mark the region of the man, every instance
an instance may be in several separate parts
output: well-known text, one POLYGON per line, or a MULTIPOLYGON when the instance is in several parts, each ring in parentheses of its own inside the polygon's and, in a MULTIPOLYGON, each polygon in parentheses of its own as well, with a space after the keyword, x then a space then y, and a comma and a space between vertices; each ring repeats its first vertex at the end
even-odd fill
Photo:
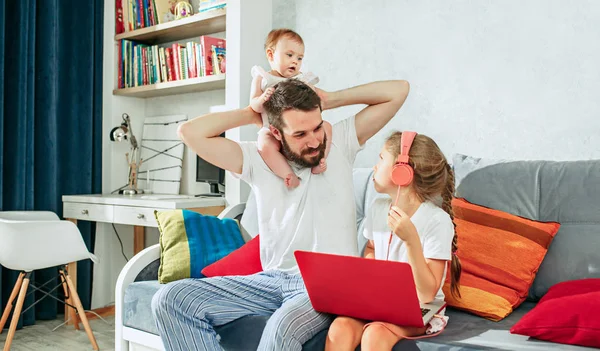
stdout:
POLYGON ((270 315, 259 345, 259 350, 301 350, 303 344, 332 322, 331 316, 313 311, 293 254, 296 249, 347 255, 358 255, 352 169, 356 154, 364 143, 381 129, 401 108, 409 92, 407 81, 385 81, 368 84, 336 92, 327 92, 311 88, 300 81, 292 79, 278 84, 264 107, 269 116, 271 132, 282 144, 282 152, 291 162, 301 181, 297 188, 288 190, 281 179, 271 172, 259 155, 256 143, 238 143, 218 136, 225 131, 249 124, 262 124, 260 115, 248 107, 240 110, 210 114, 184 123, 178 130, 181 139, 203 159, 233 173, 251 185, 257 204, 261 259, 264 272, 244 277, 222 277, 203 279, 187 279, 168 284, 153 297, 152 308, 166 350, 221 350, 214 327, 248 315, 270 315), (326 139, 322 126, 321 111, 351 104, 364 104, 369 105, 354 116, 334 125, 327 172, 317 175, 311 174, 311 168, 318 164, 324 153, 326 139))

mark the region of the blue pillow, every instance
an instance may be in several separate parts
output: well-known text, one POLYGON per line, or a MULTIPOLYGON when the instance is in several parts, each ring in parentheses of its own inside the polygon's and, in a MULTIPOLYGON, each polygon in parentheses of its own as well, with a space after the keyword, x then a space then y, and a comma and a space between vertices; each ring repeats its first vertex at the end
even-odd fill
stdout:
POLYGON ((219 260, 240 247, 245 243, 241 234, 238 221, 231 219, 222 219, 212 216, 204 216, 194 211, 177 209, 179 210, 154 211, 160 233, 160 241, 161 256, 158 277, 160 284, 187 278, 203 278, 201 271, 207 266, 219 260))

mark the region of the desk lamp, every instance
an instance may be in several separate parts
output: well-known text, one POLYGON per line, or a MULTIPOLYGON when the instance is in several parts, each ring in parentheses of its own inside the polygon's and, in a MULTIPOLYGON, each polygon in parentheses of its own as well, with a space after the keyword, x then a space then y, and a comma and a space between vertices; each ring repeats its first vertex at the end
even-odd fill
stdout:
POLYGON ((133 195, 143 193, 143 190, 137 188, 137 176, 139 168, 144 160, 138 158, 138 144, 131 127, 130 117, 125 112, 122 116, 123 121, 120 126, 114 127, 111 131, 109 136, 111 141, 120 142, 124 140, 129 140, 131 147, 131 153, 126 153, 126 157, 128 166, 128 183, 125 189, 121 189, 118 193, 125 195, 133 195))

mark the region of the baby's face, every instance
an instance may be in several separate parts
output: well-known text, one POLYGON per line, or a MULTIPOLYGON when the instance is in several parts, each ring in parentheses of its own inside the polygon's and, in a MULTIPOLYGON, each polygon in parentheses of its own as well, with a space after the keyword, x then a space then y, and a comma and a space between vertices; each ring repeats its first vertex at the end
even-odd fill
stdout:
POLYGON ((269 62, 272 69, 277 71, 282 76, 288 78, 293 77, 300 73, 304 51, 304 45, 291 39, 284 38, 279 41, 271 55, 269 55, 269 62))

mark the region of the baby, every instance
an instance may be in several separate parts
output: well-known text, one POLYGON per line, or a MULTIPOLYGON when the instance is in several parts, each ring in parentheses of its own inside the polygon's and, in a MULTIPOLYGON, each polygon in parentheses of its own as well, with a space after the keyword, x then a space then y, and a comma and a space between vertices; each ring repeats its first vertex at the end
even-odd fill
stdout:
MULTIPOLYGON (((254 66, 251 72, 253 76, 250 105, 255 112, 261 113, 263 124, 258 137, 258 150, 264 161, 275 174, 284 180, 288 189, 293 189, 299 185, 300 180, 294 172, 284 156, 280 151, 281 143, 270 133, 268 117, 263 108, 264 102, 268 100, 273 92, 273 86, 281 81, 292 78, 297 79, 311 86, 315 85, 320 80, 313 73, 301 73, 302 60, 304 55, 304 46, 302 38, 292 30, 286 29, 277 29, 271 31, 267 37, 265 48, 271 71, 267 72, 259 66, 254 66)), ((318 165, 312 168, 312 174, 320 174, 326 170, 326 159, 330 150, 332 127, 330 123, 324 121, 323 126, 326 136, 326 145, 325 156, 318 165)))

